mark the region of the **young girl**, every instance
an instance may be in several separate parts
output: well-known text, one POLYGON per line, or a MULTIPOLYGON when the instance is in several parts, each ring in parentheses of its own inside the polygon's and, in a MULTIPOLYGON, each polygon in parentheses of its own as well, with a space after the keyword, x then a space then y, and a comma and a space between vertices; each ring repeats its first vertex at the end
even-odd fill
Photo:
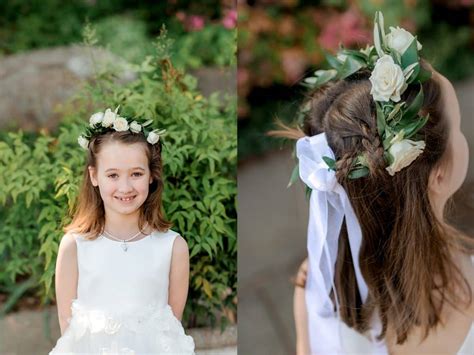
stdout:
POLYGON ((314 87, 305 106, 305 119, 301 130, 287 130, 278 134, 298 138, 297 151, 300 177, 311 190, 308 236, 308 259, 302 265, 298 274, 294 302, 298 354, 474 354, 474 304, 472 294, 474 283, 474 268, 472 262, 473 240, 451 226, 444 219, 444 210, 447 202, 465 179, 468 165, 468 149, 466 140, 460 129, 459 105, 453 88, 449 81, 417 56, 422 45, 407 31, 392 27, 389 34, 384 33, 382 14, 376 14, 374 46, 358 52, 342 50, 337 57, 330 58, 332 70, 320 73, 306 82, 314 87))
POLYGON ((189 258, 187 245, 184 239, 169 228, 171 224, 164 219, 161 200, 163 187, 160 133, 165 132, 150 128, 152 121, 133 120, 119 116, 116 109, 114 113, 110 109, 92 115, 86 133, 78 139, 80 145, 87 150, 87 161, 77 207, 71 224, 64 229, 66 233, 60 243, 57 260, 55 282, 59 321, 62 336, 50 354, 194 354, 194 340, 185 334, 180 322, 187 297, 189 272, 189 258))

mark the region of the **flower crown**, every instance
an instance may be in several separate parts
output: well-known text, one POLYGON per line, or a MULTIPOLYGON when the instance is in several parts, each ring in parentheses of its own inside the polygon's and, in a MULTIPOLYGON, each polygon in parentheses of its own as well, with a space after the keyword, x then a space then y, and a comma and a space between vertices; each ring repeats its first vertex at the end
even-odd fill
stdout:
POLYGON ((85 132, 78 137, 78 144, 84 149, 88 150, 90 139, 94 136, 102 134, 108 131, 113 130, 120 132, 129 130, 133 133, 139 134, 141 131, 146 136, 147 142, 153 145, 159 142, 160 138, 167 130, 153 129, 151 127, 153 120, 151 119, 147 120, 134 118, 134 119, 123 117, 118 114, 119 105, 113 113, 108 107, 105 112, 98 112, 92 115, 89 120, 89 126, 87 127, 85 132))
MULTIPOLYGON (((385 34, 383 14, 377 11, 374 22, 374 46, 368 46, 364 49, 358 50, 351 50, 341 47, 336 56, 327 54, 327 59, 332 69, 316 71, 314 76, 306 78, 302 84, 312 89, 317 88, 332 80, 342 80, 363 69, 371 71, 370 81, 372 85, 371 94, 375 102, 377 127, 378 133, 383 143, 384 153, 384 158, 388 164, 386 169, 391 176, 402 169, 410 165, 423 151, 425 147, 425 142, 419 139, 415 141, 417 132, 426 124, 429 114, 421 118, 418 113, 423 103, 424 96, 421 84, 431 77, 431 72, 421 67, 418 52, 423 47, 412 34, 400 27, 390 27, 390 33, 385 34), (415 98, 409 105, 400 99, 409 85, 416 85, 420 87, 415 98)), ((349 172, 349 178, 355 179, 369 175, 369 169, 362 153, 355 160, 349 172)), ((330 170, 336 170, 336 161, 328 157, 323 157, 330 170)))

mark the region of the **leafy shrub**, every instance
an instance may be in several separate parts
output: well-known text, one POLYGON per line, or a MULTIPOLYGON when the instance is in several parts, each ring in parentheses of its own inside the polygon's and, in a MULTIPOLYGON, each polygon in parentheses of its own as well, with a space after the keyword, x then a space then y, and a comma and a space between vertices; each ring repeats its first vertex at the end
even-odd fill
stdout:
MULTIPOLYGON (((10 309, 24 292, 32 293, 41 298, 42 303, 49 303, 54 297, 53 283, 55 262, 63 226, 70 221, 69 210, 74 206, 85 160, 84 151, 78 147, 77 139, 92 112, 121 104, 122 115, 149 117, 157 121, 159 126, 167 129, 163 154, 166 183, 164 197, 164 205, 169 218, 188 242, 191 258, 191 274, 190 291, 184 318, 190 327, 212 324, 221 317, 221 324, 234 317, 236 306, 236 115, 236 97, 221 98, 217 93, 206 99, 196 89, 196 79, 173 68, 169 55, 170 42, 163 33, 154 44, 155 55, 132 67, 138 74, 138 78, 131 83, 119 86, 114 83, 115 74, 107 71, 99 73, 95 84, 85 84, 79 95, 68 105, 62 108, 64 118, 57 131, 51 134, 43 131, 38 135, 26 135, 22 131, 0 135, 0 239, 0 292, 10 296, 3 311, 10 309)), ((95 39, 89 38, 87 43, 93 43, 95 39)))
POLYGON ((177 66, 194 69, 204 66, 216 65, 217 66, 228 66, 237 64, 235 55, 237 47, 237 31, 233 29, 227 29, 219 24, 210 24, 199 31, 189 32, 181 36, 177 39, 174 51, 174 58, 177 66))
POLYGON ((188 1, 173 2, 163 1, 143 1, 136 3, 123 0, 95 2, 80 0, 63 1, 57 0, 28 1, 20 0, 13 0, 6 2, 0 2, 0 55, 21 52, 32 49, 63 45, 80 42, 83 25, 86 19, 96 26, 99 42, 107 45, 110 51, 133 63, 140 63, 144 56, 152 54, 151 38, 158 33, 162 24, 172 28, 177 42, 173 49, 173 57, 175 65, 181 68, 195 68, 206 65, 226 66, 236 62, 231 62, 236 49, 236 29, 226 29, 222 23, 226 16, 227 6, 220 0, 210 0, 198 2, 188 1), (199 30, 188 30, 186 25, 178 20, 178 13, 184 16, 202 18, 203 28, 199 30))
POLYGON ((149 38, 145 22, 134 17, 121 15, 115 15, 106 17, 95 22, 94 23, 99 41, 102 45, 106 45, 107 49, 128 61, 134 63, 140 63, 146 55, 151 55, 153 52, 153 47, 149 38))

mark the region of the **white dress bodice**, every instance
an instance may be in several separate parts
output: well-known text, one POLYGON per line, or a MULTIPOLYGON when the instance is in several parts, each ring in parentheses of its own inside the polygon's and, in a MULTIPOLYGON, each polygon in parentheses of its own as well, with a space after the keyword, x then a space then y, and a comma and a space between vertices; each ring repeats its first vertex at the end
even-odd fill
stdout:
POLYGON ((122 249, 122 243, 108 238, 103 235, 92 241, 86 240, 79 236, 76 237, 79 275, 78 281, 77 300, 83 305, 89 308, 96 308, 117 313, 128 313, 136 311, 146 305, 153 303, 160 307, 168 304, 168 295, 169 277, 172 249, 177 233, 170 230, 165 233, 155 232, 137 241, 127 242, 127 252, 122 249))

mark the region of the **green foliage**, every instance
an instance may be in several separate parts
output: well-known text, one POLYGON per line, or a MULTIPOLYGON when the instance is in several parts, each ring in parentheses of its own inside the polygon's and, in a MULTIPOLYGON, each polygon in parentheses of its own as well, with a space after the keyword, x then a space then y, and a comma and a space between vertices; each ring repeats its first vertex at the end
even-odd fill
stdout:
POLYGON ((66 2, 58 0, 30 1, 16 0, 0 1, 0 53, 6 53, 21 52, 33 48, 47 47, 51 46, 62 45, 80 39, 80 32, 82 25, 82 20, 81 16, 92 14, 93 9, 84 1, 75 0, 66 2))
POLYGON ((153 53, 152 39, 160 30, 163 24, 173 28, 177 42, 172 56, 176 65, 181 68, 195 68, 205 65, 227 66, 235 64, 235 59, 237 31, 227 29, 217 22, 224 12, 219 0, 211 0, 198 2, 182 1, 173 4, 167 1, 143 1, 136 3, 124 0, 94 2, 79 0, 62 1, 58 0, 36 0, 30 1, 13 0, 0 3, 0 56, 40 48, 57 46, 80 42, 84 23, 91 22, 96 28, 97 42, 105 46, 113 53, 135 64, 140 63, 145 56, 153 53), (178 11, 189 15, 199 14, 209 22, 201 31, 186 32, 175 16, 178 11))
POLYGON ((178 67, 193 68, 197 68, 203 66, 215 65, 220 66, 236 65, 237 37, 237 29, 230 30, 225 28, 219 24, 213 24, 207 26, 200 31, 190 32, 185 35, 178 38, 175 46, 174 61, 178 67))
MULTIPOLYGON (((85 153, 78 145, 77 138, 84 128, 91 113, 91 107, 99 108, 120 106, 123 114, 128 117, 152 118, 158 126, 166 128, 167 132, 163 155, 165 179, 164 205, 168 217, 174 224, 173 228, 184 236, 189 245, 191 260, 191 275, 190 290, 185 316, 189 326, 213 324, 220 320, 223 325, 236 311, 236 162, 237 158, 236 101, 235 96, 223 98, 215 94, 206 99, 196 89, 196 79, 173 68, 166 50, 169 43, 164 34, 155 42, 156 55, 133 67, 138 73, 138 78, 131 83, 116 85, 112 72, 100 72, 95 82, 101 85, 86 84, 70 106, 63 108, 64 118, 57 132, 30 136, 21 132, 10 132, 0 140, 0 216, 4 222, 0 226, 0 291, 12 296, 17 283, 30 278, 33 286, 23 290, 41 296, 43 304, 54 298, 53 284, 55 261, 60 240, 63 234, 61 227, 70 221, 69 212, 75 203, 84 167, 85 153)), ((89 44, 94 42, 94 32, 89 28, 89 44)))
POLYGON ((97 30, 97 35, 100 39, 100 43, 105 44, 107 48, 113 53, 132 63, 140 63, 146 55, 151 55, 153 51, 153 47, 149 38, 147 31, 146 23, 143 21, 128 15, 116 15, 103 18, 93 23, 97 30))

